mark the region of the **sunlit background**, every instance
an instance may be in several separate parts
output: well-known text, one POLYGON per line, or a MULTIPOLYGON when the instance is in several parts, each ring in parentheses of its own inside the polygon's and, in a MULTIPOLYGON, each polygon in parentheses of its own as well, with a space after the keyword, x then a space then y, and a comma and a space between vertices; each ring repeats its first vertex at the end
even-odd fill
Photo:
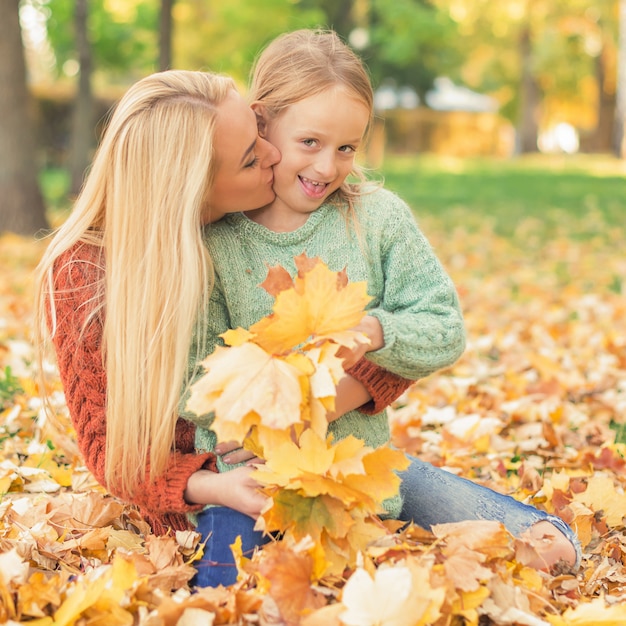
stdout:
POLYGON ((131 83, 151 72, 166 68, 205 69, 231 74, 245 93, 250 68, 260 49, 278 33, 304 27, 334 28, 357 52, 368 66, 375 89, 377 117, 368 149, 360 158, 371 167, 386 171, 395 155, 426 155, 467 160, 477 158, 509 159, 521 155, 610 155, 609 169, 615 170, 615 158, 623 158, 626 45, 620 23, 626 20, 626 0, 265 0, 22 0, 19 8, 28 95, 33 101, 34 165, 48 209, 63 205, 78 191, 95 148, 106 112, 131 83))

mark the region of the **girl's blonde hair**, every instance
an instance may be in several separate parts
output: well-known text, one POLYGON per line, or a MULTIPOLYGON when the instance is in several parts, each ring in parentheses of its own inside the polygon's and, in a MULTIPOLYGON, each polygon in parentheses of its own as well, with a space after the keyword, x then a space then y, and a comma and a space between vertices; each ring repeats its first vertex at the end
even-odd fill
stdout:
MULTIPOLYGON (((339 85, 366 107, 370 115, 370 125, 374 116, 373 91, 370 79, 362 61, 356 54, 334 31, 311 29, 303 29, 281 35, 269 43, 256 59, 251 75, 250 100, 262 104, 268 116, 274 118, 291 105, 339 85)), ((345 202, 351 207, 353 198, 359 194, 360 186, 344 182, 336 194, 338 203, 345 202)), ((365 179, 362 169, 355 165, 352 173, 363 183, 365 179)))
POLYGON ((215 148, 213 143, 217 108, 235 87, 232 79, 204 72, 168 71, 148 76, 132 86, 118 104, 108 124, 84 186, 67 221, 56 232, 37 270, 36 340, 42 354, 45 338, 56 333, 54 274, 62 269, 56 260, 80 241, 99 248, 94 299, 84 303, 86 324, 95 318, 103 323, 102 349, 107 382, 105 478, 107 485, 117 485, 132 495, 149 464, 152 479, 164 471, 174 440, 178 405, 187 376, 189 350, 194 332, 203 333, 202 318, 213 284, 213 267, 202 240, 201 226, 215 171, 215 148))

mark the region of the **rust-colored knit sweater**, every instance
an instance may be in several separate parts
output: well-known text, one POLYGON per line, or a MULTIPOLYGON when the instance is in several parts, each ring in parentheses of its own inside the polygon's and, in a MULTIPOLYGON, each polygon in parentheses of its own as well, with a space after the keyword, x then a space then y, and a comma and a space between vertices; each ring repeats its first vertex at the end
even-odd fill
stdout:
MULTIPOLYGON (((77 437, 77 442, 85 463, 99 483, 104 484, 106 421, 106 376, 101 353, 102 329, 102 318, 92 318, 84 330, 84 324, 88 307, 84 305, 96 296, 100 249, 80 242, 56 261, 54 278, 57 327, 53 340, 67 405, 77 437)), ((154 481, 149 481, 149 466, 146 467, 145 479, 132 496, 113 486, 107 487, 111 493, 122 500, 135 504, 157 534, 190 528, 186 513, 201 511, 204 505, 192 505, 185 501, 184 492, 190 475, 201 469, 216 471, 215 456, 210 453, 197 453, 194 448, 195 425, 180 418, 176 426, 175 448, 171 453, 166 471, 154 481)), ((361 411, 372 414, 380 412, 413 383, 362 359, 347 372, 367 388, 373 399, 361 411)))

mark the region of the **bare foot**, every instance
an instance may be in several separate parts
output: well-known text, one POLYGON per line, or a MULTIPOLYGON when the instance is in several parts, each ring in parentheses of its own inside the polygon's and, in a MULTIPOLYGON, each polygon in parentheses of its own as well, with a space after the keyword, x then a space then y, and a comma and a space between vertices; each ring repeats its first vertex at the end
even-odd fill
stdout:
POLYGON ((534 554, 524 564, 533 568, 549 572, 556 564, 563 562, 572 567, 576 562, 576 551, 574 546, 564 533, 549 521, 543 520, 530 527, 521 537, 531 544, 534 554))

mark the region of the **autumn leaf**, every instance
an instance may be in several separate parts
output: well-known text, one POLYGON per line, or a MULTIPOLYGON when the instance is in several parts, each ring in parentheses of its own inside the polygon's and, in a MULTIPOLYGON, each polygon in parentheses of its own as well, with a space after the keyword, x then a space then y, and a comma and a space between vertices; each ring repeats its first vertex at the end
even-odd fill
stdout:
POLYGON ((443 603, 445 592, 444 588, 433 589, 430 584, 429 572, 427 568, 402 563, 392 566, 381 566, 375 572, 373 577, 363 569, 357 568, 347 582, 342 592, 341 601, 346 610, 338 616, 340 621, 347 626, 426 626, 433 623, 439 616, 439 608, 443 603))
POLYGON ((108 612, 111 624, 122 624, 129 623, 128 619, 132 617, 119 605, 126 592, 137 581, 137 576, 133 566, 126 560, 118 556, 103 574, 92 580, 79 581, 74 587, 71 594, 61 605, 54 615, 54 626, 70 626, 75 623, 77 619, 91 608, 96 607, 98 611, 108 612))
MULTIPOLYGON (((221 423, 228 424, 232 427, 228 434, 232 436, 234 427, 248 416, 253 416, 261 423, 274 428, 286 428, 300 420, 301 406, 303 400, 299 380, 301 371, 283 359, 273 357, 256 344, 247 342, 235 347, 220 347, 204 362, 207 372, 193 387, 187 407, 199 414, 215 411, 216 417, 213 427, 221 440, 229 440, 220 430, 221 423)), ((238 440, 242 440, 248 432, 240 428, 238 440)))
POLYGON ((271 508, 261 514, 257 522, 257 528, 269 532, 279 531, 288 533, 298 541, 309 536, 315 541, 319 540, 323 532, 338 537, 345 536, 354 521, 347 508, 340 500, 324 494, 316 497, 304 496, 296 491, 284 489, 274 491, 271 508))
POLYGON ((322 595, 314 592, 312 588, 314 562, 309 551, 290 547, 282 541, 266 546, 263 551, 263 556, 259 563, 258 570, 270 582, 269 593, 274 600, 286 625, 297 625, 303 616, 325 605, 326 601, 322 595))
POLYGON ((588 602, 583 602, 576 607, 566 609, 562 615, 550 615, 546 616, 547 621, 554 626, 623 626, 626 622, 626 607, 623 603, 610 605, 607 604, 603 597, 597 597, 588 602))
POLYGON ((365 306, 370 299, 366 291, 366 283, 352 283, 342 287, 338 285, 337 274, 328 269, 323 263, 318 262, 302 275, 295 277, 293 288, 281 291, 277 294, 272 314, 253 325, 249 330, 256 335, 256 342, 270 354, 282 354, 308 343, 314 343, 324 340, 331 340, 342 345, 352 346, 358 340, 363 340, 362 334, 348 330, 358 325, 364 314, 365 306))

